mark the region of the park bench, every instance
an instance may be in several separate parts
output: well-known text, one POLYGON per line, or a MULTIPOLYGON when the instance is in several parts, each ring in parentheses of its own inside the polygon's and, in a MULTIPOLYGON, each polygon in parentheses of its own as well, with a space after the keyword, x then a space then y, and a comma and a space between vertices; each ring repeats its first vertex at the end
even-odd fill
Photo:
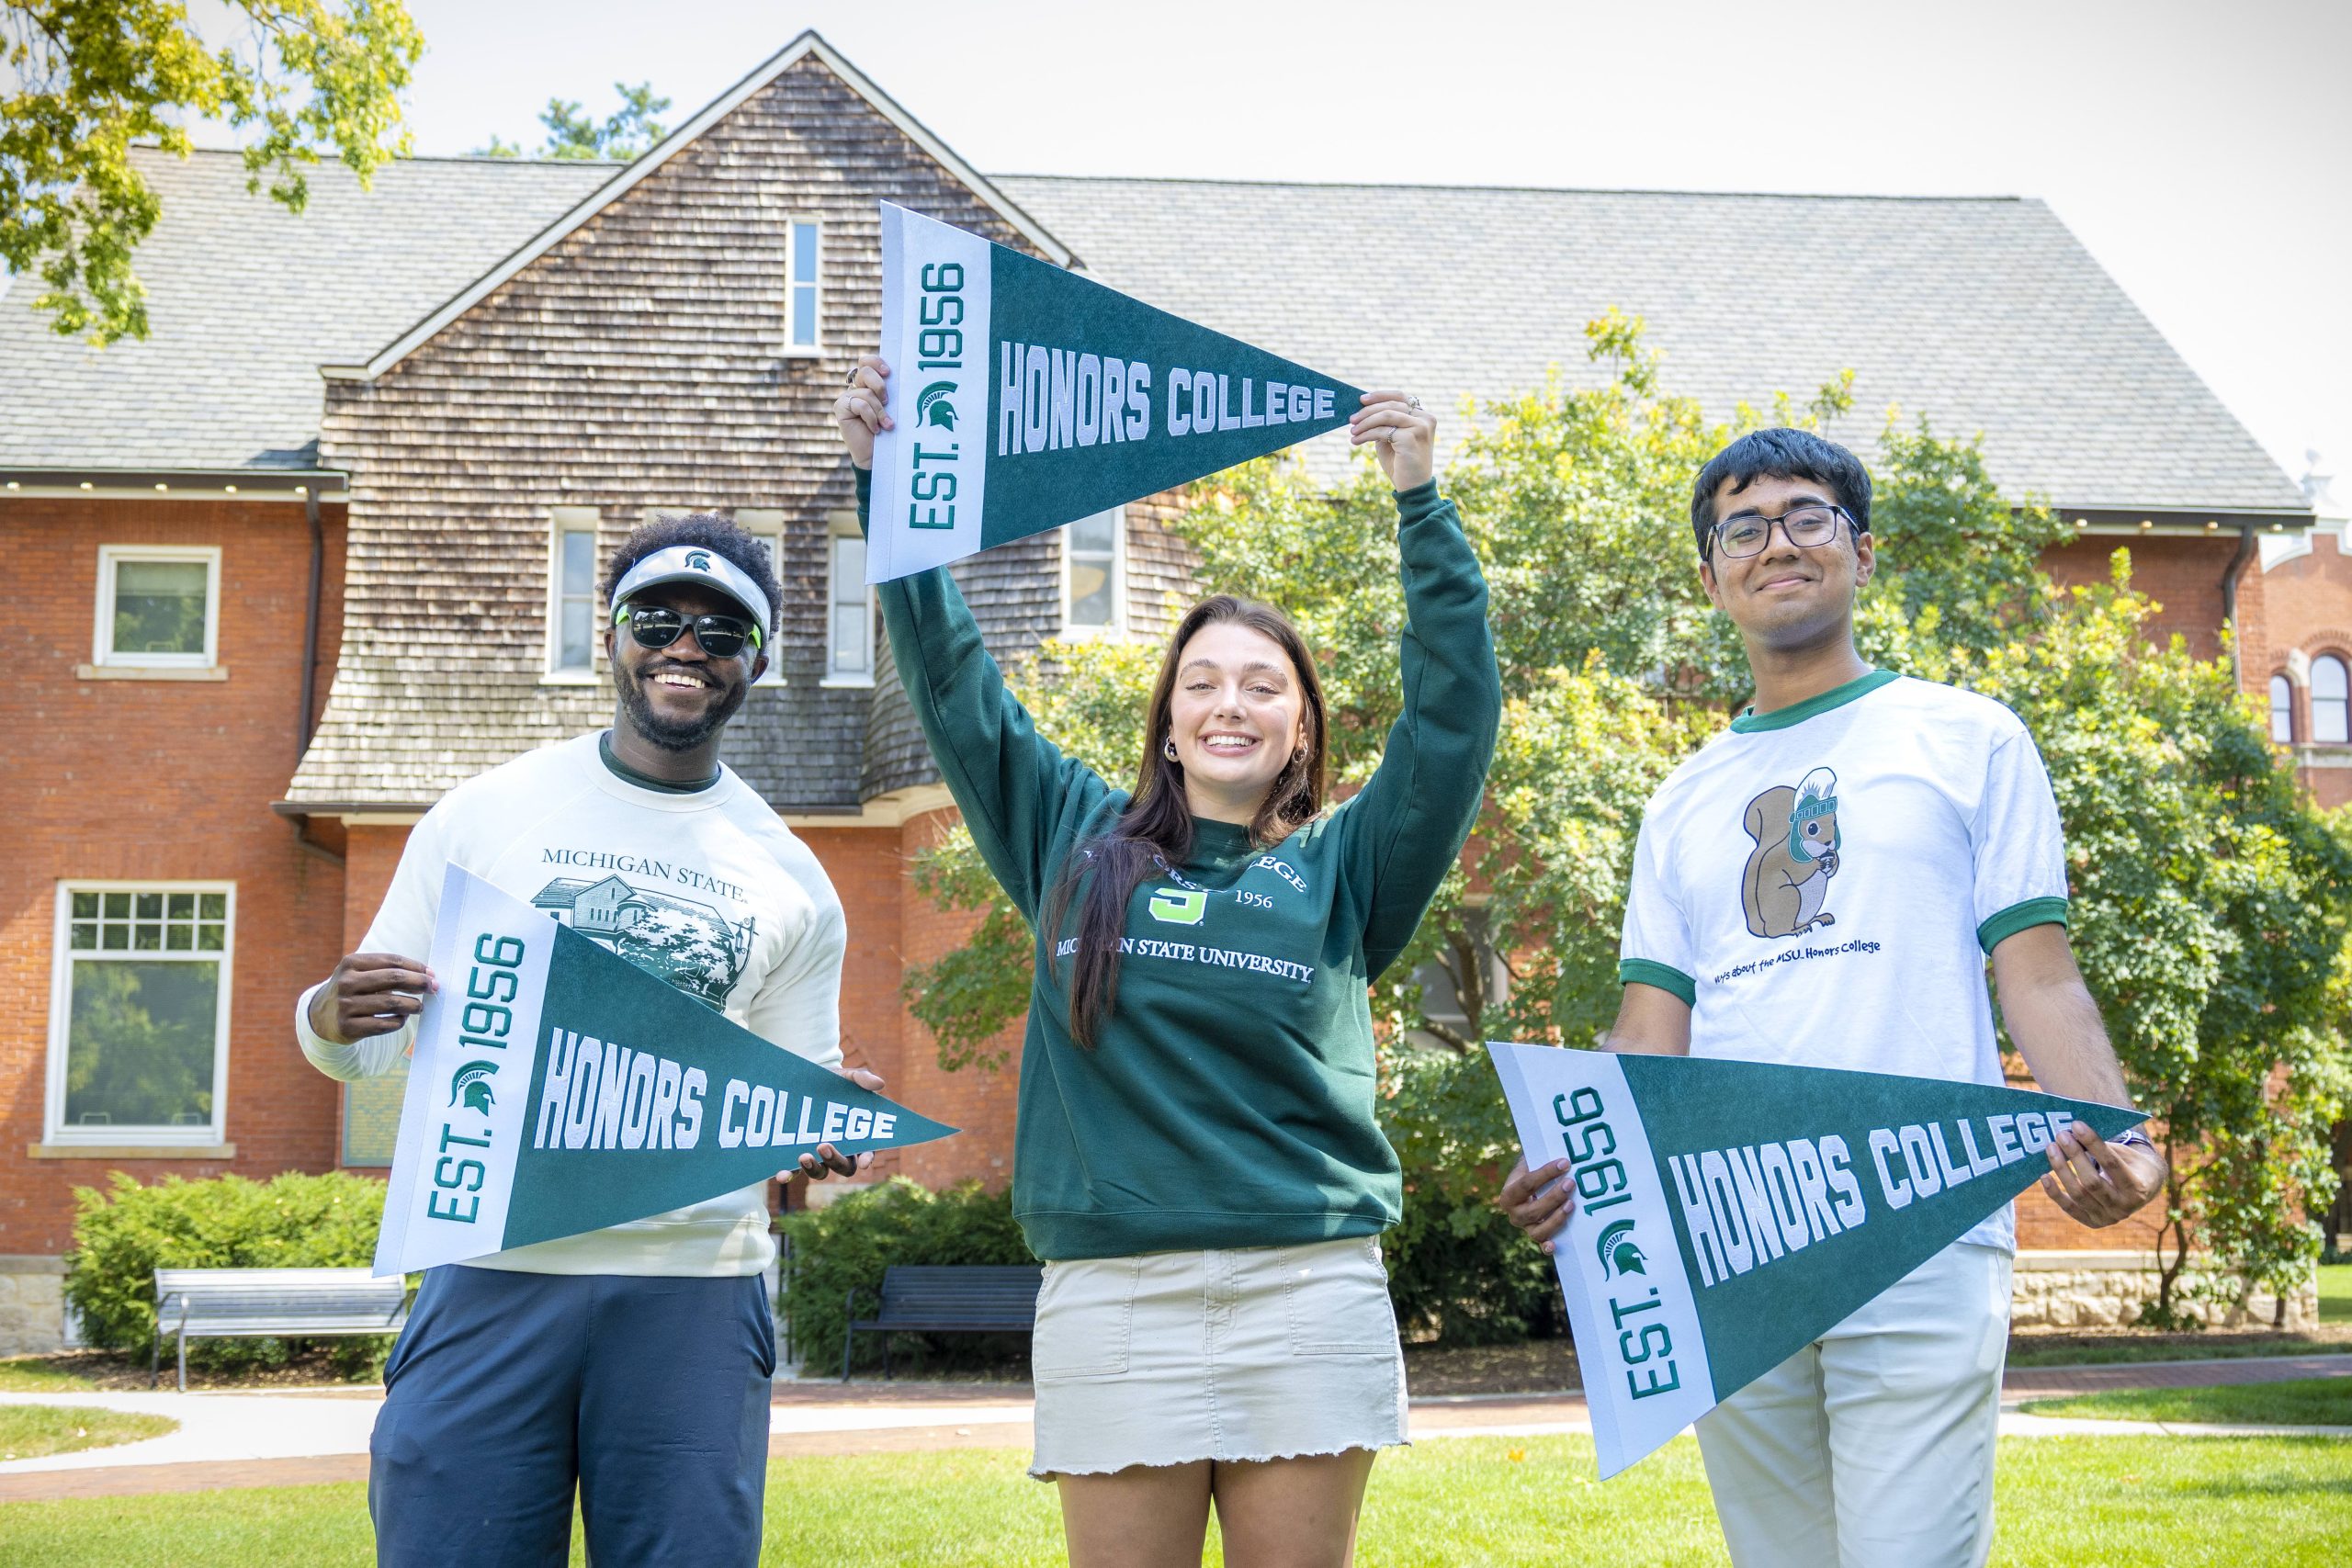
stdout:
POLYGON ((855 1333, 862 1331, 883 1333, 885 1379, 890 1376, 889 1335, 896 1332, 955 1333, 1027 1332, 1033 1329, 1043 1271, 1039 1266, 890 1266, 886 1269, 877 1314, 869 1319, 856 1317, 858 1297, 874 1293, 866 1288, 854 1288, 847 1297, 842 1382, 848 1381, 855 1333))
POLYGON ((156 1340, 151 1360, 151 1386, 159 1377, 160 1344, 166 1334, 178 1337, 178 1386, 186 1392, 187 1342, 191 1337, 378 1335, 399 1333, 407 1319, 406 1283, 399 1274, 378 1280, 367 1268, 158 1269, 154 1272, 157 1303, 156 1340))

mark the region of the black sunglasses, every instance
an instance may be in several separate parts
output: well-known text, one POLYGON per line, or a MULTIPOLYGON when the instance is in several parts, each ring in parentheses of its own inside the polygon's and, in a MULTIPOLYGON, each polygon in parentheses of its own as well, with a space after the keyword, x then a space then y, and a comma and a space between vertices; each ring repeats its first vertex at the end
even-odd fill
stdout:
POLYGON ((616 624, 627 624, 635 641, 648 650, 668 648, 690 626, 699 648, 713 659, 729 659, 741 652, 747 642, 756 650, 762 642, 757 626, 741 617, 720 614, 705 614, 690 616, 663 606, 628 604, 615 614, 616 624))

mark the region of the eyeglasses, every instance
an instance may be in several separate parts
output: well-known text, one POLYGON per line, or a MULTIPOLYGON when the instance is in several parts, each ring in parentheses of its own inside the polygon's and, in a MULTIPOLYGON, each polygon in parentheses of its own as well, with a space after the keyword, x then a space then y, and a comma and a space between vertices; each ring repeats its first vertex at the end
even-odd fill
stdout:
POLYGON ((628 604, 615 613, 616 625, 626 623, 638 645, 651 650, 670 647, 690 626, 701 649, 713 659, 729 659, 742 651, 747 641, 757 650, 761 641, 758 626, 740 617, 719 614, 701 614, 690 617, 663 606, 628 604))
POLYGON ((1757 513, 1746 513, 1718 522, 1713 533, 1713 543, 1728 559, 1754 557, 1767 548, 1774 525, 1779 525, 1792 547, 1803 548, 1815 547, 1832 540, 1841 518, 1859 534, 1860 530, 1850 513, 1835 503, 1806 505, 1792 509, 1777 518, 1768 518, 1757 513))

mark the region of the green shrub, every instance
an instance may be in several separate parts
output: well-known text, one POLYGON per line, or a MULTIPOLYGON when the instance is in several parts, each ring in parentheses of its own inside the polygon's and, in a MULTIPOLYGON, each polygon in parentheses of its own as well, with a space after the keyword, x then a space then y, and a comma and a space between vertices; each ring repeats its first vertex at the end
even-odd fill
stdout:
MULTIPOLYGON (((937 1194, 899 1177, 819 1209, 787 1214, 780 1224, 792 1249, 784 1298, 796 1350, 812 1373, 840 1367, 846 1325, 845 1304, 850 1290, 859 1289, 858 1316, 872 1314, 886 1269, 889 1265, 1012 1265, 1035 1262, 1012 1218, 1010 1196, 967 1182, 937 1194)), ((907 1334, 892 1337, 894 1370, 910 1353, 918 1369, 1006 1363, 1027 1357, 1025 1335, 960 1335, 939 1337, 907 1334)), ((878 1367, 883 1347, 860 1337, 857 1365, 878 1367)))
MULTIPOLYGON (((80 1315, 85 1335, 94 1345, 136 1354, 149 1349, 156 1327, 155 1268, 353 1267, 372 1261, 387 1186, 383 1180, 340 1172, 314 1175, 287 1172, 264 1184, 233 1175, 193 1182, 173 1176, 152 1187, 115 1171, 110 1194, 90 1188, 76 1188, 75 1248, 68 1257, 65 1295, 80 1315)), ((288 1342, 276 1339, 207 1339, 189 1343, 190 1362, 224 1370, 283 1365, 291 1352, 288 1342)), ((325 1338, 338 1371, 355 1377, 379 1369, 392 1336, 325 1338)))
POLYGON ((1566 1333, 1565 1313, 1552 1263, 1511 1224, 1493 1201, 1518 1150, 1517 1137, 1485 1054, 1459 1056, 1433 1052, 1404 1053, 1390 1065, 1381 1120, 1404 1168, 1402 1222, 1382 1237, 1399 1330, 1408 1341, 1434 1338, 1449 1346, 1493 1345, 1566 1333))

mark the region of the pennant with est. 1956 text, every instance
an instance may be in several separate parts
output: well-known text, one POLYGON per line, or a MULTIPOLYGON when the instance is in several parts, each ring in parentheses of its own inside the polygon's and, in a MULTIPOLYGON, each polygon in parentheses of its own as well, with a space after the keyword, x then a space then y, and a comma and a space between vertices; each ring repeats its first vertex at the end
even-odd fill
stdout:
POLYGON ((1344 425, 1360 403, 1360 389, 1135 299, 1100 283, 888 203, 881 203, 883 357, 890 367, 893 427, 876 440, 867 557, 868 581, 884 581, 1109 510, 1344 425))
POLYGON ((1489 1044, 1530 1168, 1566 1157, 1577 1203, 1553 1254, 1573 1332, 1602 1477, 1617 1473, 1863 1305, 2022 1191, 2049 1169, 2042 1149, 2073 1121, 2109 1137, 2144 1120, 2140 1111, 2000 1087, 1826 1068, 1501 1043, 1489 1044))
POLYGON ((720 1012, 454 864, 447 874, 429 964, 441 987, 427 998, 419 1025, 374 1266, 381 1277, 627 1223, 718 1197, 787 1170, 822 1142, 848 1154, 927 1142, 954 1133, 744 1030, 720 1012))

